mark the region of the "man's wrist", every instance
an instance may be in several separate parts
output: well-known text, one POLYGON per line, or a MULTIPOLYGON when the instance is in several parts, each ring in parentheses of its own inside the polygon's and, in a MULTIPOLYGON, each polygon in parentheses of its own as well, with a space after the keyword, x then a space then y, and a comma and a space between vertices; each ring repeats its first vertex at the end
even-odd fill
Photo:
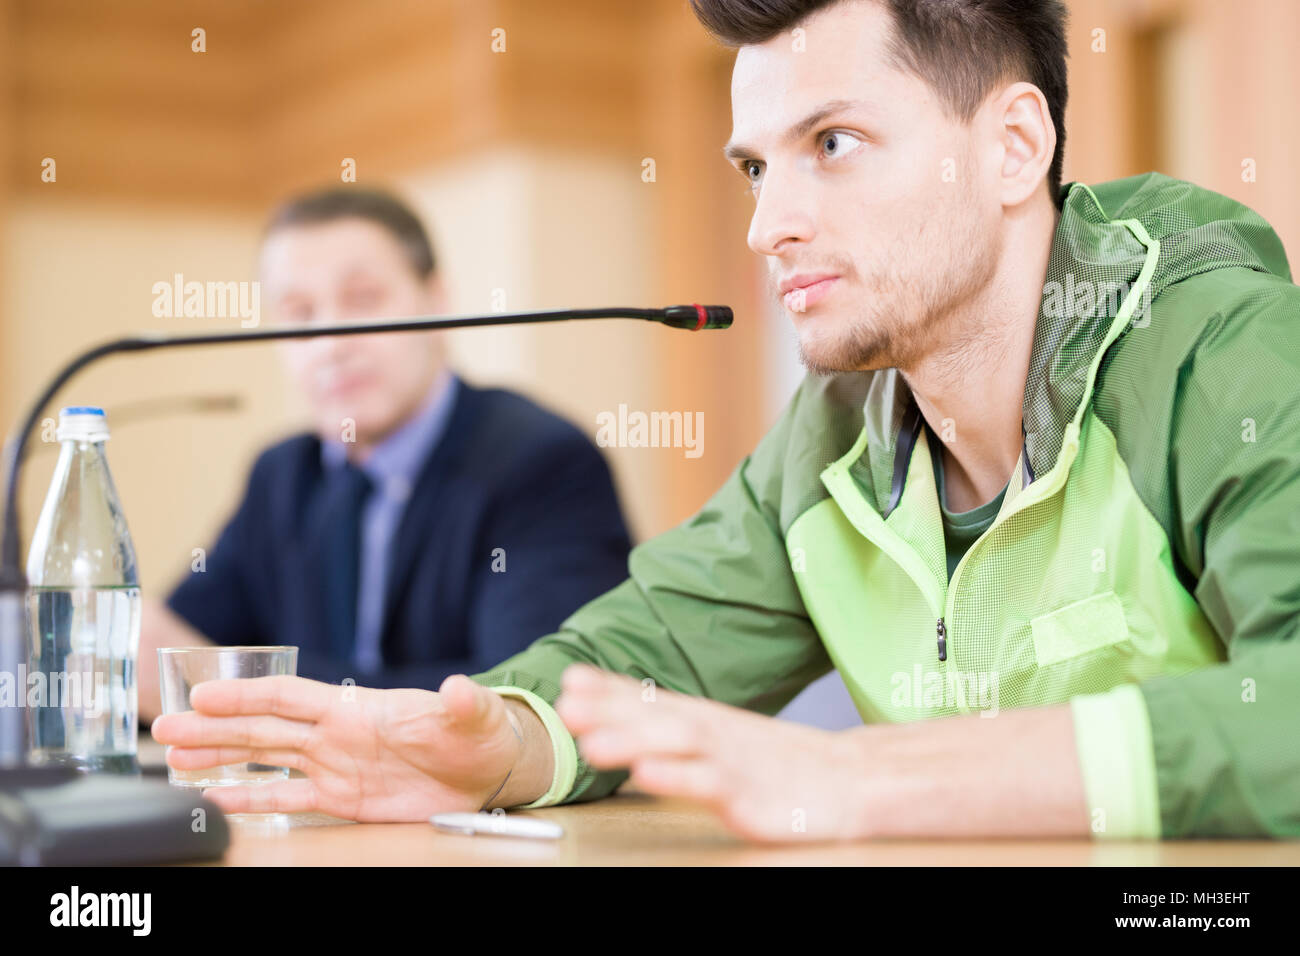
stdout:
POLYGON ((553 772, 550 759, 550 740, 543 724, 526 702, 513 698, 503 697, 508 719, 521 738, 519 755, 502 790, 491 803, 504 808, 521 806, 533 802, 545 793, 549 787, 553 772))
POLYGON ((502 793, 512 777, 525 751, 525 745, 523 733, 518 721, 510 707, 506 705, 506 717, 518 745, 515 757, 512 761, 511 766, 500 784, 484 802, 480 808, 480 812, 488 810, 502 793))
POLYGON ((995 721, 974 714, 896 724, 871 725, 840 732, 856 746, 844 748, 840 759, 854 771, 852 782, 844 778, 856 801, 853 812, 844 812, 846 830, 852 830, 858 838, 939 837, 1078 837, 1088 833, 1084 788, 1079 776, 1069 704, 1006 711, 995 721), (987 768, 996 764, 1001 772, 991 775, 987 768))
POLYGON ((868 727, 859 727, 832 733, 832 750, 834 765, 844 769, 839 788, 844 800, 841 816, 844 821, 842 839, 847 840, 863 840, 882 836, 880 824, 885 815, 881 812, 880 776, 873 774, 872 763, 868 756, 868 746, 872 735, 868 727))

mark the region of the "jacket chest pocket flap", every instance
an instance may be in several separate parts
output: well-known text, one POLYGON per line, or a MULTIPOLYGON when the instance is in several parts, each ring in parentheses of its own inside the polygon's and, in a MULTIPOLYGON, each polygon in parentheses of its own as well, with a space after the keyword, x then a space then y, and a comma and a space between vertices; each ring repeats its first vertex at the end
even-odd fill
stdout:
POLYGON ((1047 666, 1126 641, 1130 635, 1121 603, 1114 591, 1106 591, 1069 604, 1031 620, 1032 635, 1038 666, 1047 666))

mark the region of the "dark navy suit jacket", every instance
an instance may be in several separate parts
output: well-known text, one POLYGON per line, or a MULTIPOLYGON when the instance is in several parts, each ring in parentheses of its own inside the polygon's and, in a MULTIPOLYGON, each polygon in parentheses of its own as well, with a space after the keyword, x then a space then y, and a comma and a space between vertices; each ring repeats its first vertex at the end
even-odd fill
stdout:
POLYGON ((572 425, 509 391, 473 388, 462 382, 445 430, 423 466, 392 541, 381 632, 383 669, 366 673, 331 652, 320 577, 310 572, 312 501, 324 486, 321 444, 313 434, 293 437, 264 451, 254 465, 243 501, 207 556, 205 570, 188 574, 169 598, 168 606, 204 635, 219 644, 285 644, 299 647, 298 675, 335 683, 351 677, 359 686, 436 688, 449 673, 482 673, 557 627, 572 611, 627 578, 628 535, 606 463, 591 441, 572 425))

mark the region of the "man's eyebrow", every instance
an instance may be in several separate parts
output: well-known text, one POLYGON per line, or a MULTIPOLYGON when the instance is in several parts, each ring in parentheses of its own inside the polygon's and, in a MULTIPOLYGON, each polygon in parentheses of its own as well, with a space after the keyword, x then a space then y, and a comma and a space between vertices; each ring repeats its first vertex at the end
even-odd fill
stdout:
MULTIPOLYGON (((790 127, 784 135, 783 141, 789 142, 796 141, 804 137, 828 116, 864 105, 864 101, 860 100, 837 99, 825 102, 790 127)), ((756 148, 746 144, 732 142, 723 147, 724 157, 733 162, 742 159, 758 159, 758 152, 756 148)))

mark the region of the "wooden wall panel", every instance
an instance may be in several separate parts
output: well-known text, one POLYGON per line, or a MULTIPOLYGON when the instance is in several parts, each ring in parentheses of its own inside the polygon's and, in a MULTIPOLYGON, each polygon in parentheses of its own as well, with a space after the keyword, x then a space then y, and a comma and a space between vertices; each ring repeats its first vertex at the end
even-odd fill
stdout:
POLYGON ((361 6, 336 0, 217 4, 135 0, 110 5, 71 0, 13 0, 17 30, 15 146, 8 173, 24 192, 40 187, 31 174, 45 155, 72 168, 62 184, 68 192, 110 196, 242 203, 253 209, 299 185, 338 177, 341 159, 352 156, 371 177, 385 176, 497 142, 534 143, 606 150, 630 147, 636 136, 644 63, 634 54, 645 24, 674 5, 665 2, 631 5, 582 0, 552 6, 529 0, 382 0, 361 6), (190 30, 205 27, 207 52, 191 52, 190 30), (491 30, 506 30, 506 53, 493 53, 491 30))
MULTIPOLYGON (((7 256, 4 246, 6 235, 4 227, 10 216, 10 197, 12 189, 11 160, 16 144, 14 133, 14 64, 16 60, 14 46, 14 0, 0 0, 0 289, 4 289, 7 278, 5 273, 7 256)), ((7 433, 11 409, 15 406, 14 379, 19 359, 7 345, 7 332, 11 317, 6 313, 0 296, 0 411, 4 424, 0 426, 0 433, 7 433)))

